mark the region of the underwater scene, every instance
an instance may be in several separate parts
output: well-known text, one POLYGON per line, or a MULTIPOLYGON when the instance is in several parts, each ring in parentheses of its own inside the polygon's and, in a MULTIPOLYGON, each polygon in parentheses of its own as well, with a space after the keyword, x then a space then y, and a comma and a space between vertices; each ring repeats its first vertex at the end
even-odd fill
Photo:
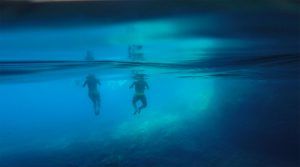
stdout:
POLYGON ((299 0, 263 0, 259 1, 213 0, 35 0, 1 0, 0 5, 0 167, 300 167, 300 161, 300 19, 299 0))

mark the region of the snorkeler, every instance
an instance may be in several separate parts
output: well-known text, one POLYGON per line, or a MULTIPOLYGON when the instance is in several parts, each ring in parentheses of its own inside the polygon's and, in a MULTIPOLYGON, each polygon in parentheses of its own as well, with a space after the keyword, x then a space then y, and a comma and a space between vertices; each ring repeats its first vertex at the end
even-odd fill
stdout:
POLYGON ((136 81, 132 83, 133 84, 129 87, 132 88, 134 85, 135 89, 135 93, 132 100, 132 104, 135 110, 134 114, 139 114, 143 108, 144 109, 147 105, 147 101, 146 97, 144 93, 144 91, 146 88, 149 89, 149 87, 147 83, 144 79, 144 77, 143 75, 139 75, 136 77, 136 81), (139 107, 138 108, 136 103, 139 101, 141 101, 142 105, 139 107))
POLYGON ((100 113, 100 96, 97 86, 100 85, 100 81, 92 74, 91 74, 86 77, 86 81, 84 82, 83 87, 88 86, 88 93, 89 97, 91 100, 93 102, 95 115, 99 115, 100 113))

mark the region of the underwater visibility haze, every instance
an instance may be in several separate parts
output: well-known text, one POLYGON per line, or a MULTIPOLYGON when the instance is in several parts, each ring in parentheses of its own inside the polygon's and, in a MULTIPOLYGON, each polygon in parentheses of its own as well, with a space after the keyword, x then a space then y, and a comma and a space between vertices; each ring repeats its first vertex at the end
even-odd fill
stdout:
POLYGON ((125 0, 121 1, 63 0, 27 0, 21 1, 5 0, 0 2, 0 167, 296 167, 300 166, 300 130, 299 126, 300 110, 300 51, 299 47, 300 27, 299 2, 293 0, 229 1, 221 0, 125 0))

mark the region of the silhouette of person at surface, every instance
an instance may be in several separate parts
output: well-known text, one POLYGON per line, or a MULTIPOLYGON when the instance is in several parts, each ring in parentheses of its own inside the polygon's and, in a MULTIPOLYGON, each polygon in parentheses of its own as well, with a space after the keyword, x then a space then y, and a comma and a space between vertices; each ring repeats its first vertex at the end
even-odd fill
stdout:
POLYGON ((131 88, 135 87, 135 93, 132 100, 132 104, 135 110, 134 114, 140 114, 141 110, 145 108, 147 105, 147 99, 144 93, 145 89, 149 89, 148 83, 144 80, 144 75, 140 75, 142 74, 135 76, 136 81, 133 82, 130 87, 131 88), (142 105, 139 107, 137 107, 137 102, 140 101, 141 101, 142 105))
POLYGON ((86 61, 95 61, 95 59, 92 52, 91 51, 87 51, 85 58, 86 61))
POLYGON ((99 80, 94 76, 96 75, 90 74, 86 77, 85 83, 84 81, 83 87, 85 87, 87 84, 88 89, 88 93, 89 97, 91 100, 93 104, 94 108, 95 115, 99 115, 100 113, 100 94, 98 90, 98 85, 101 85, 99 80))

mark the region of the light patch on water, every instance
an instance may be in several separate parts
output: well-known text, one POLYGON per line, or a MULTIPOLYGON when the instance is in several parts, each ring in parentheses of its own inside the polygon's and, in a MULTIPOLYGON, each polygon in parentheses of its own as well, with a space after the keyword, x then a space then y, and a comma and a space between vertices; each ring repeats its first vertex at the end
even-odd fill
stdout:
POLYGON ((163 111, 156 112, 154 111, 146 111, 149 112, 153 112, 154 114, 141 113, 145 115, 143 116, 137 116, 132 120, 123 123, 118 127, 113 135, 114 139, 127 138, 134 138, 139 136, 143 136, 145 137, 152 134, 161 128, 168 129, 168 131, 172 130, 172 128, 170 127, 177 128, 172 125, 179 125, 180 116, 176 114, 175 115, 169 114, 162 114, 158 113, 163 111))
POLYGON ((110 81, 106 81, 106 83, 109 89, 110 88, 112 90, 119 88, 125 85, 128 85, 129 83, 129 81, 127 80, 108 80, 110 81))
POLYGON ((71 60, 75 59, 79 60, 83 60, 87 51, 91 51, 96 60, 128 60, 128 46, 134 44, 143 45, 143 53, 146 61, 157 61, 178 62, 182 60, 191 60, 196 59, 206 54, 219 48, 233 47, 238 47, 244 44, 243 40, 218 38, 211 36, 204 36, 192 37, 185 34, 191 31, 197 30, 196 28, 206 29, 211 26, 216 24, 205 17, 192 17, 170 18, 147 20, 109 25, 97 25, 81 27, 75 27, 59 29, 52 28, 52 29, 47 28, 24 30, 14 30, 0 33, 0 54, 9 56, 8 57, 2 56, 1 59, 40 59, 71 60), (198 26, 191 26, 196 22, 198 26))
POLYGON ((196 86, 193 86, 186 84, 180 86, 180 87, 181 88, 176 91, 175 96, 179 99, 184 96, 184 100, 177 104, 180 105, 193 114, 195 114, 203 112, 210 105, 210 101, 213 96, 214 91, 213 88, 213 81, 209 80, 202 80, 202 82, 201 83, 196 80, 194 81, 200 85, 196 86), (188 95, 190 97, 185 97, 188 95))

